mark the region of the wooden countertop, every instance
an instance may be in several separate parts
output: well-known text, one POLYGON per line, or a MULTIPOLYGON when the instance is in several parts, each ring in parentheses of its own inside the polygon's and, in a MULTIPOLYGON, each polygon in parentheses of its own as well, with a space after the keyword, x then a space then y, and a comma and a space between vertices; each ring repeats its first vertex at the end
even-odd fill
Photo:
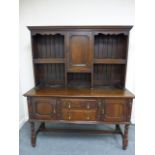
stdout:
POLYGON ((126 89, 110 88, 59 88, 41 87, 34 87, 26 93, 25 92, 24 96, 32 96, 32 97, 36 96, 57 97, 105 97, 110 98, 108 97, 121 98, 134 98, 135 96, 130 91, 126 89))

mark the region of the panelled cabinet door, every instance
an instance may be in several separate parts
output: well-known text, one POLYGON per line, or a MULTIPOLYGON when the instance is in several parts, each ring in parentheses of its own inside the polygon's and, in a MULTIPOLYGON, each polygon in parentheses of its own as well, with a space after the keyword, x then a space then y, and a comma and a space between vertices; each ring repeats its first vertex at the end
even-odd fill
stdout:
POLYGON ((53 119, 55 118, 56 110, 56 101, 57 100, 48 98, 40 97, 38 98, 33 98, 32 101, 33 107, 34 119, 40 119, 42 120, 47 119, 45 120, 53 119))
POLYGON ((127 101, 122 99, 106 99, 104 103, 105 103, 105 110, 104 117, 104 121, 109 122, 117 122, 126 121, 126 116, 127 118, 126 114, 127 106, 127 101))
POLYGON ((67 66, 68 71, 73 72, 89 72, 91 71, 92 55, 92 46, 91 33, 89 32, 70 32, 68 37, 68 46, 69 44, 68 53, 68 58, 67 62, 68 64, 68 68, 67 66))

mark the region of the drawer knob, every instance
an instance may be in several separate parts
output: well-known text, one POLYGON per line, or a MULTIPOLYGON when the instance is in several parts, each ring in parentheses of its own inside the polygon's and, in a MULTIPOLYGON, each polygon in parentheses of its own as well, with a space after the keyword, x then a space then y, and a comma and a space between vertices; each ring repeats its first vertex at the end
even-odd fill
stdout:
POLYGON ((68 120, 71 120, 71 115, 69 113, 68 118, 68 120))
POLYGON ((86 107, 87 109, 91 109, 90 108, 89 102, 86 107))
POLYGON ((85 118, 88 120, 90 120, 90 117, 88 116, 85 118))
POLYGON ((69 110, 71 107, 71 106, 70 102, 66 102, 66 106, 69 110))
POLYGON ((86 120, 90 120, 90 115, 91 114, 87 113, 86 120))
POLYGON ((70 110, 71 106, 70 103, 68 103, 68 107, 70 110))

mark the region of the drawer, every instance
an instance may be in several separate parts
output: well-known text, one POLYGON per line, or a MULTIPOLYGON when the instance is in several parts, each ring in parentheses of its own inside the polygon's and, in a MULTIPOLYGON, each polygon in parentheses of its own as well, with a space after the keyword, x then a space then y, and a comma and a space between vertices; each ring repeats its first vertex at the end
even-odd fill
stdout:
POLYGON ((48 120, 50 119, 54 119, 56 114, 56 101, 55 99, 40 97, 36 97, 38 98, 32 98, 31 101, 31 105, 29 105, 30 108, 28 109, 31 109, 30 118, 33 119, 39 119, 44 120, 44 119, 48 120))
POLYGON ((127 116, 127 112, 128 100, 124 99, 106 99, 103 101, 104 105, 104 115, 103 117, 105 122, 117 122, 126 121, 127 116))
POLYGON ((77 121, 95 121, 97 117, 97 110, 71 110, 63 109, 62 112, 62 120, 77 121))
POLYGON ((87 109, 97 109, 97 101, 92 99, 62 99, 61 102, 61 108, 64 109, 84 109, 82 110, 87 109))

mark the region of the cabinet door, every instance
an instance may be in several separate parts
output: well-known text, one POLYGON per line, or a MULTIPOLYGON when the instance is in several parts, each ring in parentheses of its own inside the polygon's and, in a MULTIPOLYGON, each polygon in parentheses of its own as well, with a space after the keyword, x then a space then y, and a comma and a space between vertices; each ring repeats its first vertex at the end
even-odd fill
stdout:
POLYGON ((55 118, 56 110, 56 101, 57 100, 48 98, 42 97, 38 97, 36 98, 32 98, 32 105, 33 115, 33 119, 40 119, 42 120, 47 119, 45 120, 53 119, 55 118))
POLYGON ((109 122, 117 122, 126 121, 127 113, 127 104, 128 102, 126 100, 122 99, 106 99, 104 103, 105 103, 104 121, 109 122))
POLYGON ((91 38, 92 40, 91 33, 89 32, 70 32, 69 34, 69 38, 68 42, 69 46, 68 51, 68 71, 73 72, 89 72, 91 71, 92 57, 92 43, 91 38))

